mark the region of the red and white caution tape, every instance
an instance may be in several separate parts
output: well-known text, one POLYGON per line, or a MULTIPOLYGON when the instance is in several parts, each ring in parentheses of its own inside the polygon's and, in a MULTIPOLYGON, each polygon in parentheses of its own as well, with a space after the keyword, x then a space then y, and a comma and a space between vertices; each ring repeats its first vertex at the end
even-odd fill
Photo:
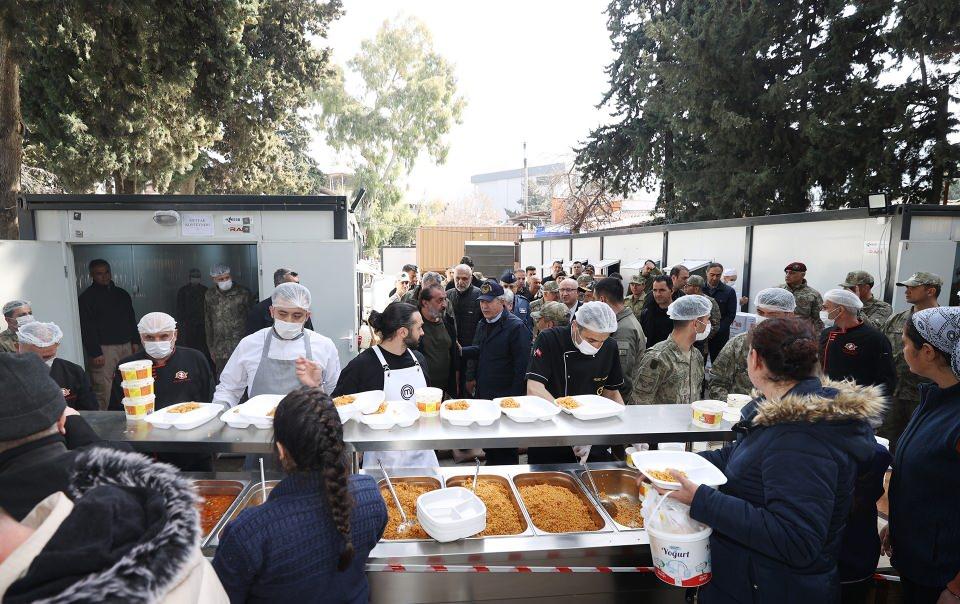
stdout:
POLYGON ((574 573, 651 573, 655 570, 651 567, 618 567, 596 566, 536 566, 514 565, 454 565, 432 564, 420 565, 398 564, 368 563, 366 567, 368 571, 394 572, 441 573, 561 573, 565 574, 574 573))

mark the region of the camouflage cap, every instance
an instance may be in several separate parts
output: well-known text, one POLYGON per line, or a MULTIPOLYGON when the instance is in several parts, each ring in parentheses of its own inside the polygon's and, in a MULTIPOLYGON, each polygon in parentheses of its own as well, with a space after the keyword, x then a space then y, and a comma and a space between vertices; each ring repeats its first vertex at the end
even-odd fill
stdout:
POLYGON ((647 280, 642 276, 642 275, 638 274, 632 277, 630 281, 631 284, 638 284, 642 285, 646 283, 647 280))
POLYGON ((592 276, 583 274, 577 278, 577 282, 579 286, 583 287, 590 283, 594 280, 592 276))
POLYGON ((687 285, 690 286, 702 288, 705 286, 705 281, 703 277, 699 275, 691 275, 687 281, 687 285))
POLYGON ((840 287, 849 288, 859 285, 868 285, 873 286, 875 282, 873 276, 865 271, 853 271, 848 273, 844 283, 839 284, 840 287))
POLYGON ((905 281, 896 283, 897 286, 911 287, 920 285, 937 286, 943 286, 943 279, 938 275, 928 272, 916 272, 905 281))
POLYGON ((567 323, 569 319, 569 311, 566 305, 560 302, 545 302, 540 310, 531 313, 531 316, 534 321, 539 320, 541 317, 558 324, 567 323))
POLYGON ((543 284, 542 287, 543 291, 547 292, 556 293, 559 291, 559 284, 556 280, 552 280, 543 284))

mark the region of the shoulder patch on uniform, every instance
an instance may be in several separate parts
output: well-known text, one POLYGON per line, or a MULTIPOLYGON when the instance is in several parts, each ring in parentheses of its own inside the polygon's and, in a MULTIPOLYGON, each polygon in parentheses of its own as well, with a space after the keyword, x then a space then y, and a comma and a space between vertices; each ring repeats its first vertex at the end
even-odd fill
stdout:
POLYGON ((650 366, 652 369, 656 369, 659 365, 659 361, 656 357, 652 357, 650 362, 650 366))

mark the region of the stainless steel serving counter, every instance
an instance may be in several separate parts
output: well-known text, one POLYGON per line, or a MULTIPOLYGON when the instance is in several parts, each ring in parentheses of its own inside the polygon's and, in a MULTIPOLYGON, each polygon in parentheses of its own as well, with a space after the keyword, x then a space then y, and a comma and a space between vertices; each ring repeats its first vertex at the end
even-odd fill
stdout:
MULTIPOLYGON (((374 430, 356 421, 349 421, 344 427, 344 440, 358 452, 371 451, 503 447, 555 446, 588 444, 607 445, 632 443, 689 442, 732 440, 734 436, 729 422, 723 422, 718 429, 703 429, 692 424, 690 405, 628 405, 620 417, 587 421, 579 420, 564 413, 550 420, 531 423, 518 423, 504 416, 489 426, 455 427, 437 417, 420 418, 412 427, 387 430, 374 430)), ((104 441, 129 443, 135 450, 147 452, 224 453, 272 453, 272 430, 231 428, 216 418, 193 430, 158 429, 142 421, 127 421, 123 412, 109 411, 80 412, 104 441)))

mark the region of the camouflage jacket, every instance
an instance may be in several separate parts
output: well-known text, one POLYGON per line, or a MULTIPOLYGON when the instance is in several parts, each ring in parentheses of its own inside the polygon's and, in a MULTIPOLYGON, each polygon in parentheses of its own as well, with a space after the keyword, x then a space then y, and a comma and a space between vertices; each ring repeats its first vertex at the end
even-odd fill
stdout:
POLYGON ((12 331, 8 328, 0 333, 0 352, 7 352, 18 353, 18 340, 17 333, 12 331))
POLYGON ((705 374, 703 355, 693 348, 686 354, 681 351, 671 336, 648 349, 641 358, 637 381, 632 398, 635 404, 667 404, 672 403, 687 404, 700 399, 705 374))
POLYGON ((903 351, 902 334, 906 323, 910 318, 913 311, 913 306, 909 309, 902 311, 890 317, 881 330, 891 343, 897 378, 897 384, 892 397, 893 399, 918 403, 920 399, 918 387, 923 382, 930 381, 911 372, 904 358, 903 351))
POLYGON ((638 320, 627 306, 617 314, 618 327, 613 336, 618 346, 621 369, 628 389, 622 390, 624 400, 626 404, 636 404, 636 386, 639 376, 640 359, 646 348, 646 339, 638 320))
POLYGON ((892 305, 872 297, 869 301, 865 302, 859 314, 860 318, 878 328, 882 330, 886 322, 892 314, 892 305))
POLYGON ((255 302, 251 292, 245 287, 235 283, 230 290, 223 292, 217 287, 209 288, 205 294, 204 307, 204 314, 206 339, 211 356, 216 360, 226 360, 233 352, 240 340, 244 337, 246 316, 249 310, 255 302))
POLYGON ((717 327, 722 317, 718 302, 713 297, 702 294, 710 300, 712 305, 710 314, 711 332, 708 337, 708 339, 712 339, 719 333, 717 327))
POLYGON ((715 400, 726 401, 728 394, 750 394, 753 388, 752 384, 747 373, 747 358, 749 351, 746 331, 731 338, 723 348, 712 365, 711 372, 712 377, 709 387, 709 397, 715 400))
POLYGON ((625 297, 624 302, 626 307, 631 309, 638 320, 640 319, 646 300, 646 294, 645 292, 635 299, 632 294, 625 297))
POLYGON ((530 311, 531 313, 535 312, 539 312, 542 308, 545 302, 543 296, 537 298, 530 302, 530 311))
POLYGON ((810 320, 818 335, 824 327, 819 315, 823 305, 822 297, 820 293, 808 285, 805 279, 799 287, 791 287, 784 283, 778 286, 783 289, 786 289, 794 294, 796 301, 796 305, 795 314, 799 316, 810 320))

